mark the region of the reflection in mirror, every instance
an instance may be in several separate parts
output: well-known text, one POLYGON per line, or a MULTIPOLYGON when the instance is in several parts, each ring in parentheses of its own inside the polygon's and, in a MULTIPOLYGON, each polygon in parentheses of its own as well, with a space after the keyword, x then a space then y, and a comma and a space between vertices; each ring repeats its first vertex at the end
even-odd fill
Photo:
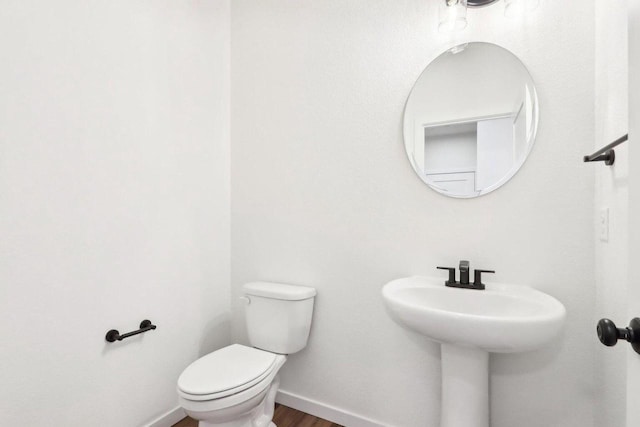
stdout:
POLYGON ((538 113, 537 95, 530 75, 520 60, 504 48, 488 43, 470 43, 452 48, 439 56, 425 69, 412 90, 405 109, 404 124, 405 147, 412 166, 421 179, 436 191, 449 196, 463 198, 480 196, 496 189, 508 181, 521 167, 532 147, 537 127, 538 113))

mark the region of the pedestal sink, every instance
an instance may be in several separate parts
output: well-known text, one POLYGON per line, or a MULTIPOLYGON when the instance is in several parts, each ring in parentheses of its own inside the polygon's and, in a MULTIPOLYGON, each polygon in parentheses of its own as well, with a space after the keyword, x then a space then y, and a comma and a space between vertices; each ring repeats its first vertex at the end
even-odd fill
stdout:
POLYGON ((477 290, 446 287, 442 278, 409 277, 391 281, 383 287, 382 293, 388 313, 399 324, 441 344, 442 354, 442 398, 441 427, 489 427, 489 383, 488 360, 490 352, 511 353, 528 351, 540 348, 554 339, 560 333, 566 314, 564 306, 553 297, 526 286, 497 284, 487 284, 485 290, 477 290))

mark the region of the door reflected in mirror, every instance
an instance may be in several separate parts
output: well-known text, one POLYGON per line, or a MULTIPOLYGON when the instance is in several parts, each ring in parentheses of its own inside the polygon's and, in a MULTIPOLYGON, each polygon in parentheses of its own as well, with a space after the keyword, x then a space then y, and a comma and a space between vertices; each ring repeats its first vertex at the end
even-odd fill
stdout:
POLYGON ((413 168, 420 178, 433 189, 448 196, 462 198, 476 197, 492 191, 505 184, 520 168, 525 161, 534 143, 538 118, 538 101, 532 78, 520 60, 504 48, 488 43, 468 43, 448 50, 428 65, 416 83, 407 102, 404 119, 404 135, 406 151, 413 168))

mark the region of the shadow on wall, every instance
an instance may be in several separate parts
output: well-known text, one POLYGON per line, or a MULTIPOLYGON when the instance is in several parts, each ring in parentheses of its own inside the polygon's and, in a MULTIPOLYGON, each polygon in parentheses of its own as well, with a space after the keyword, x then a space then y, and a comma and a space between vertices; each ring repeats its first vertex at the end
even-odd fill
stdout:
POLYGON ((564 338, 565 332, 561 336, 552 343, 541 349, 530 352, 501 354, 502 353, 492 353, 490 360, 491 366, 490 371, 495 377, 502 376, 529 374, 534 374, 544 369, 549 369, 556 364, 565 343, 564 338))
POLYGON ((231 344, 230 317, 230 312, 226 312, 211 319, 204 328, 199 347, 198 355, 200 357, 231 344))

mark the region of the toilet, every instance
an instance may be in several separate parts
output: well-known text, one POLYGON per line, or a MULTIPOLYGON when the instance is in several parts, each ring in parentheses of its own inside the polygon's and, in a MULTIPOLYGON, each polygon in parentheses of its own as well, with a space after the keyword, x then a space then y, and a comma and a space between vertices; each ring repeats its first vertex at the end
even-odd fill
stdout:
POLYGON ((278 372, 286 360, 286 355, 298 352, 306 346, 309 335, 316 292, 314 288, 267 282, 254 282, 243 285, 247 331, 251 347, 234 344, 205 355, 188 366, 179 377, 177 385, 180 405, 190 417, 199 421, 199 427, 276 427, 272 421, 279 382, 278 372))

